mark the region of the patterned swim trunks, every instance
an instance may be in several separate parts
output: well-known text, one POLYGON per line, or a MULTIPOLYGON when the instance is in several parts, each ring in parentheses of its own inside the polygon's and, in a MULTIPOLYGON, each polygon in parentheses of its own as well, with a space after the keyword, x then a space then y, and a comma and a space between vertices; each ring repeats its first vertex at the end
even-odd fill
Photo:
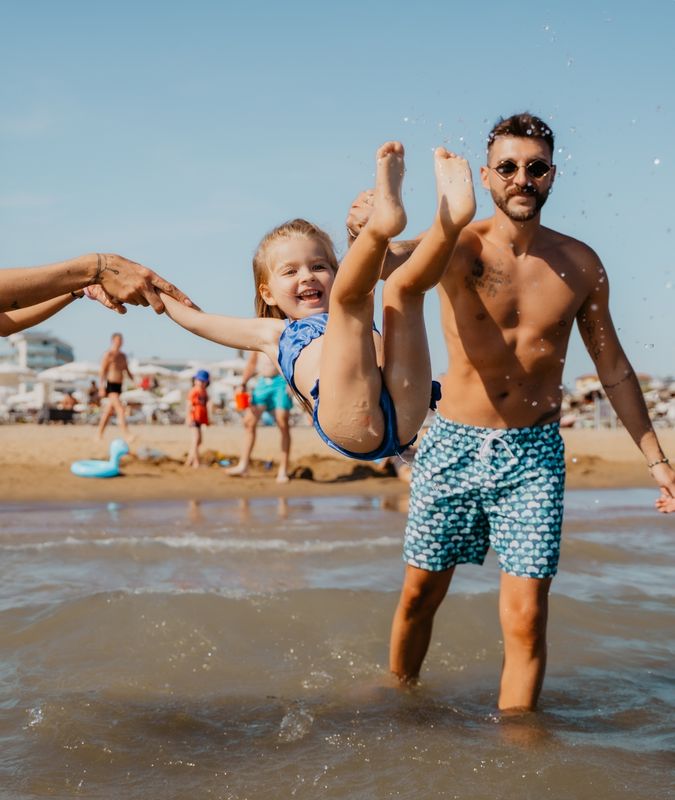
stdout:
POLYGON ((500 567, 506 574, 535 578, 548 578, 556 574, 559 555, 565 474, 564 447, 557 423, 525 428, 495 429, 458 424, 437 414, 434 422, 422 441, 414 463, 408 520, 405 534, 404 559, 410 565, 430 571, 442 571, 461 563, 482 564, 490 545, 497 553, 500 567))

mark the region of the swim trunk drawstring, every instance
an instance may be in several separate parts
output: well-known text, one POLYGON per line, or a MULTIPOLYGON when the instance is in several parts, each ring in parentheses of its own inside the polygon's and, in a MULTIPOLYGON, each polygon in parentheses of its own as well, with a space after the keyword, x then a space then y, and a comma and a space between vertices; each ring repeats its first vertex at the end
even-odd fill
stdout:
POLYGON ((483 465, 495 470, 498 469, 493 466, 489 459, 495 451, 495 443, 500 443, 509 455, 512 463, 518 461, 506 440, 503 437, 504 431, 496 429, 486 435, 482 442, 478 452, 477 457, 483 465))

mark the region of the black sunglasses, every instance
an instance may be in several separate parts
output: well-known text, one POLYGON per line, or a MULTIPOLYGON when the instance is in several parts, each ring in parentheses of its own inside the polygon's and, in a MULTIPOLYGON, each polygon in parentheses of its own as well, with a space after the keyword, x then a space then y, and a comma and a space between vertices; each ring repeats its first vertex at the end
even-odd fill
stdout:
MULTIPOLYGON (((552 165, 541 159, 535 159, 525 165, 525 170, 528 176, 534 179, 538 179, 542 178, 550 172, 552 165)), ((518 164, 511 160, 505 160, 493 168, 501 178, 506 178, 513 176, 520 168, 518 164)))

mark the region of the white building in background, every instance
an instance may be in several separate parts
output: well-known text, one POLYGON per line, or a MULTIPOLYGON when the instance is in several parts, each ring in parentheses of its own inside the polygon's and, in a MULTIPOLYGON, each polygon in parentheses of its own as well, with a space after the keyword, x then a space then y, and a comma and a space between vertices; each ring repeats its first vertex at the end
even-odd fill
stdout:
POLYGON ((44 331, 33 329, 10 335, 8 339, 13 349, 12 360, 21 366, 30 368, 38 372, 45 369, 74 361, 74 351, 72 346, 66 342, 44 331))

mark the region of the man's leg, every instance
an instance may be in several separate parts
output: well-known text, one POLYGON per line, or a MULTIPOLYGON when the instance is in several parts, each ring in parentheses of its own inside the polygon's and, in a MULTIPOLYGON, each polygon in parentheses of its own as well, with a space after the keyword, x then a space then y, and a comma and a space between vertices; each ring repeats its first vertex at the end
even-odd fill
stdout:
POLYGON ((101 412, 101 415, 97 431, 97 437, 100 441, 103 437, 103 433, 112 415, 113 411, 113 405, 110 399, 108 398, 107 402, 101 412))
POLYGON ((234 467, 230 468, 225 471, 227 475, 234 476, 245 476, 248 471, 252 452, 255 444, 256 436, 256 431, 259 420, 266 406, 251 406, 245 411, 244 422, 244 430, 241 454, 238 464, 234 467))
POLYGON ((548 606, 548 595, 552 578, 541 579, 520 577, 502 573, 500 590, 499 607, 504 644, 504 656, 498 705, 501 710, 533 710, 536 706, 543 682, 546 663, 546 633, 548 606))
POLYGON ((116 413, 118 425, 122 434, 126 438, 128 435, 128 429, 126 423, 126 416, 125 409, 118 394, 112 394, 110 397, 110 402, 116 413))
POLYGON ((276 481, 279 483, 285 483, 289 480, 288 475, 290 444, 290 428, 289 421, 290 415, 288 410, 281 408, 275 408, 275 419, 281 435, 280 450, 280 461, 276 481))
POLYGON ((435 612, 446 595, 455 567, 439 572, 433 572, 406 565, 403 587, 392 625, 390 648, 390 669, 401 681, 412 681, 417 678, 429 645, 435 612))

